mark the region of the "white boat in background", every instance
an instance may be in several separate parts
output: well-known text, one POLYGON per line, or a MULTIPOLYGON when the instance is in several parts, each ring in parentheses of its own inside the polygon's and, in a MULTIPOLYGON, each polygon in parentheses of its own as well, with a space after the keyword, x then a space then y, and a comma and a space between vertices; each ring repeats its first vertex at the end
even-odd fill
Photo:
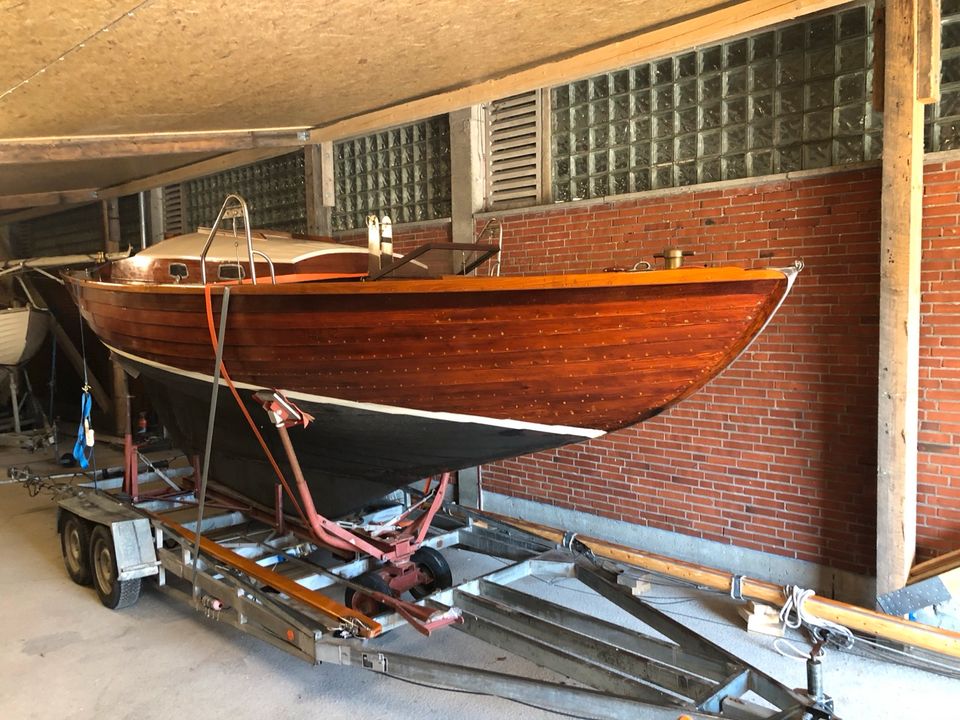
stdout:
POLYGON ((31 305, 26 305, 22 307, 0 310, 0 366, 17 366, 28 361, 39 349, 43 342, 49 327, 49 318, 47 312, 39 310, 31 305))

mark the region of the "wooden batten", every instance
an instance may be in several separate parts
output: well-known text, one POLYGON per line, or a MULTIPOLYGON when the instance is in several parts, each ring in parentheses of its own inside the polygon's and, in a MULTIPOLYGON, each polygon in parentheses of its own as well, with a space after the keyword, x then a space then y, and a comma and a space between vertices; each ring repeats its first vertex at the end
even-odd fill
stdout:
MULTIPOLYGON (((816 617, 841 624, 855 631, 954 657, 960 659, 960 633, 931 626, 815 595, 808 598, 804 605, 805 611, 816 617)), ((730 572, 645 551, 578 534, 575 538, 583 543, 595 556, 619 562, 723 592, 729 592, 733 576, 730 572)), ((786 596, 782 587, 772 583, 744 577, 741 583, 741 593, 743 598, 781 607, 786 596)), ((558 529, 492 513, 485 514, 556 544, 562 544, 567 534, 558 529)))
POLYGON ((33 138, 0 140, 0 165, 60 161, 73 161, 93 158, 99 159, 153 155, 195 153, 219 153, 260 148, 296 146, 304 141, 306 131, 299 129, 281 131, 273 130, 179 133, 49 138, 33 138))
MULTIPOLYGON (((23 208, 47 207, 56 206, 69 206, 79 203, 91 202, 97 200, 97 188, 86 188, 84 189, 0 196, 0 211, 17 210, 23 208)), ((0 223, 4 218, 0 216, 0 223)))
POLYGON ((229 153, 144 178, 104 188, 98 192, 98 197, 102 199, 117 198, 142 191, 179 183, 279 156, 296 150, 303 146, 303 142, 299 144, 281 147, 260 148, 229 153))
POLYGON ((916 543, 918 406, 923 145, 923 107, 917 99, 918 55, 918 3, 923 0, 890 0, 886 7, 886 58, 881 217, 878 428, 877 595, 882 595, 905 586, 914 556, 916 543))

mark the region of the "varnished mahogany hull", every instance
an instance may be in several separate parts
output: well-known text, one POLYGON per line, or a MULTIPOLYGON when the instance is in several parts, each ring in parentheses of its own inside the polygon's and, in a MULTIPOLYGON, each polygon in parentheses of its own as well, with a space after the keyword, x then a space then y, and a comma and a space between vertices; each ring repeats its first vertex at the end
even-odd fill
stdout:
MULTIPOLYGON (((725 269, 524 278, 465 278, 430 281, 380 281, 373 283, 315 283, 292 286, 233 286, 229 303, 224 364, 259 422, 266 414, 249 399, 255 389, 277 387, 318 420, 308 429, 291 431, 320 509, 331 514, 354 508, 391 489, 424 476, 576 442, 640 422, 695 391, 726 367, 761 330, 790 288, 790 273, 725 269)), ((164 422, 184 449, 198 451, 204 442, 214 352, 201 288, 113 284, 72 278, 81 311, 101 339, 141 373, 164 422)), ((228 393, 221 393, 213 471, 219 481, 263 502, 272 497, 272 474, 228 393)), ((213 316, 219 321, 221 287, 213 294, 213 316)))

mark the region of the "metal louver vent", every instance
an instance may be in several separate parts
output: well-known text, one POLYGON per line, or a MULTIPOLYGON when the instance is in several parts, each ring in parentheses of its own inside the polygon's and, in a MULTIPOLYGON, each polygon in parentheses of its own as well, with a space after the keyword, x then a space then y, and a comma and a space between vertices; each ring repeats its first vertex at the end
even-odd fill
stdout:
POLYGON ((489 156, 487 183, 487 195, 490 208, 532 205, 542 202, 541 160, 541 150, 543 143, 541 128, 541 93, 536 90, 495 101, 487 107, 486 133, 489 156))
POLYGON ((180 184, 165 186, 163 189, 163 211, 164 218, 163 227, 165 236, 184 234, 183 224, 183 199, 182 189, 180 184))

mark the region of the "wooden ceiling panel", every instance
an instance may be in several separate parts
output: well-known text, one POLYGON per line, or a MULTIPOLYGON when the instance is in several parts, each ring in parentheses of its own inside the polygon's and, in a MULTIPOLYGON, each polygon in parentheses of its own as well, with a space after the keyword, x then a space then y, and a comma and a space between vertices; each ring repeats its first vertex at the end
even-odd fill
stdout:
MULTIPOLYGON (((52 63, 45 72, 0 99, 0 138, 315 126, 409 99, 472 83, 607 42, 675 18, 727 4, 718 0, 622 0, 608 9, 592 0, 525 0, 521 3, 460 0, 411 0, 373 4, 351 0, 294 0, 238 6, 232 2, 149 0, 104 31, 57 63, 54 59, 76 42, 76 37, 117 14, 111 3, 48 3, 53 18, 71 8, 67 20, 81 31, 64 35, 59 46, 48 36, 22 60, 7 52, 0 61, 0 77, 21 77, 52 63)), ((10 35, 8 47, 18 47, 17 37, 31 36, 38 26, 40 12, 5 11, 2 24, 10 35)))
POLYGON ((130 0, 86 0, 70 3, 54 0, 35 0, 28 2, 20 0, 1 0, 0 5, 0 47, 4 50, 0 61, 0 96, 42 69, 57 61, 62 54, 82 43, 97 31, 124 16, 135 3, 130 0))
POLYGON ((0 0, 0 127, 0 206, 7 210, 31 199, 55 204, 96 189, 98 197, 111 197, 219 170, 283 152, 285 134, 295 139, 334 140, 661 57, 840 4, 843 0, 627 0, 609 4, 588 0, 401 0, 375 3, 362 0, 289 0, 239 4, 225 0, 0 0), (215 148, 238 151, 212 158, 215 148), (183 171, 167 171, 211 158, 183 171), (250 133, 247 141, 231 131, 250 133), (287 132, 309 128, 302 136, 287 132))

